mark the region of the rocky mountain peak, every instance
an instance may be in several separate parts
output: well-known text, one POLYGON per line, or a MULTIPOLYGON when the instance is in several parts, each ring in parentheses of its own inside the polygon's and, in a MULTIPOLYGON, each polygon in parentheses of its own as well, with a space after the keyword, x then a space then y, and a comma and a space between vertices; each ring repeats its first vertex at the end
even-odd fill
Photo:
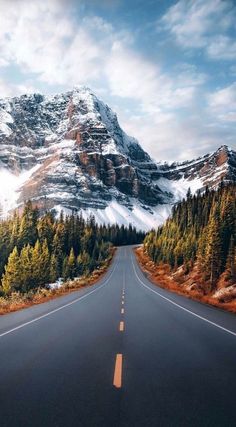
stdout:
POLYGON ((236 152, 234 151, 226 145, 223 145, 214 152, 205 155, 191 161, 186 161, 182 163, 173 163, 170 165, 166 165, 161 166, 164 175, 171 180, 177 180, 184 179, 189 181, 191 188, 191 183, 195 180, 200 180, 202 189, 208 186, 211 188, 216 188, 223 179, 226 182, 236 182, 236 152))
POLYGON ((3 203, 8 209, 16 205, 21 206, 29 197, 42 209, 71 210, 107 209, 111 203, 117 203, 117 210, 120 206, 131 212, 136 203, 141 210, 150 211, 152 207, 171 199, 171 193, 161 190, 156 181, 159 176, 158 167, 141 147, 135 139, 126 135, 119 125, 116 114, 104 103, 97 98, 90 89, 83 87, 76 87, 71 91, 61 94, 47 96, 38 94, 28 95, 0 101, 0 170, 8 171, 16 177, 28 172, 27 177, 21 184, 15 192, 14 203, 9 203, 8 198, 3 203))
POLYGON ((41 210, 50 209, 72 211, 81 210, 86 217, 93 212, 99 222, 118 222, 127 224, 132 223, 143 229, 148 229, 163 221, 170 212, 172 203, 185 196, 188 186, 194 191, 205 186, 216 187, 222 178, 231 181, 236 179, 236 153, 226 146, 220 147, 215 153, 211 153, 190 162, 167 164, 158 164, 152 160, 135 139, 129 136, 121 129, 116 114, 87 87, 83 86, 61 94, 51 95, 34 94, 0 100, 0 178, 6 185, 0 187, 0 207, 5 214, 17 206, 19 207, 30 198, 41 210))
POLYGON ((221 145, 213 154, 213 156, 215 160, 216 166, 218 166, 219 167, 228 162, 231 156, 231 154, 232 150, 226 145, 221 145))

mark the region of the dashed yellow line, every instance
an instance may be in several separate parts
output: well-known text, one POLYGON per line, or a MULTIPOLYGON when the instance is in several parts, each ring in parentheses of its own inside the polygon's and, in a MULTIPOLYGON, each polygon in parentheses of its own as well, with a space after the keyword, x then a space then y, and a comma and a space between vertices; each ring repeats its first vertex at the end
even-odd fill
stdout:
POLYGON ((123 332, 124 330, 124 321, 120 321, 119 327, 119 331, 123 332))
POLYGON ((122 384, 122 369, 123 355, 121 354, 117 354, 116 357, 115 368, 114 372, 113 385, 117 388, 121 388, 122 384))

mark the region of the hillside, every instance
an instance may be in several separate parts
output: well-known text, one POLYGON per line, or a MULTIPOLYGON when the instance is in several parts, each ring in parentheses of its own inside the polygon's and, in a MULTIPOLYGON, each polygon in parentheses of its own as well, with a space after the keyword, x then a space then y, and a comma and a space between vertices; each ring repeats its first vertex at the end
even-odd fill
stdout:
POLYGON ((217 191, 206 191, 203 195, 199 193, 193 196, 189 193, 186 199, 174 207, 172 215, 163 226, 148 234, 144 242, 144 250, 157 267, 165 265, 169 266, 172 279, 179 284, 179 290, 185 291, 190 294, 201 296, 209 296, 223 302, 233 300, 236 296, 236 185, 221 185, 217 191))

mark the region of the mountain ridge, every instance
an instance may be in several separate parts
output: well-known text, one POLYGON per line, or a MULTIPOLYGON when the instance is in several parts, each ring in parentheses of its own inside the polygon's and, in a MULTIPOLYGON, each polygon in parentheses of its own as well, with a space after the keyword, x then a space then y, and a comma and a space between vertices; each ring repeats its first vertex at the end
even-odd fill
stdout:
POLYGON ((70 91, 55 95, 46 95, 34 94, 0 100, 0 178, 13 183, 10 189, 8 185, 0 194, 0 203, 4 212, 8 212, 16 207, 20 207, 29 198, 43 210, 47 209, 64 210, 68 212, 81 210, 85 217, 92 213, 99 222, 122 222, 126 225, 130 222, 139 227, 149 228, 163 222, 170 212, 172 204, 182 198, 190 187, 193 192, 206 186, 215 187, 223 179, 233 181, 236 176, 236 153, 225 146, 220 147, 215 153, 208 154, 190 162, 163 164, 154 161, 142 148, 136 139, 127 135, 120 126, 116 114, 87 87, 77 87, 70 91))

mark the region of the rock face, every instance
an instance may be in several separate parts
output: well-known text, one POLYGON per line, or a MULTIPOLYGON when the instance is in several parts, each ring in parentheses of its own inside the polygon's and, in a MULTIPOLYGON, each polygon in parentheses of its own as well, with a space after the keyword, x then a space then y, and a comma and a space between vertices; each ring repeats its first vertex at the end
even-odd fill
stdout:
POLYGON ((51 96, 44 96, 37 94, 10 99, 0 100, 0 166, 5 168, 17 175, 23 170, 34 168, 34 172, 21 188, 17 202, 19 205, 29 198, 36 201, 39 206, 52 207, 60 206, 65 208, 77 210, 81 208, 105 208, 108 201, 115 200, 132 208, 131 198, 135 198, 139 203, 150 206, 154 206, 165 201, 169 196, 162 191, 155 182, 159 175, 157 166, 142 149, 135 139, 127 136, 119 126, 116 115, 87 88, 79 88, 61 95, 51 96))
POLYGON ((29 197, 41 210, 50 209, 74 211, 82 210, 85 215, 93 212, 99 221, 122 222, 126 224, 130 222, 143 228, 149 228, 163 221, 170 211, 172 204, 186 193, 188 187, 203 188, 207 185, 217 186, 222 177, 228 181, 236 180, 236 153, 224 145, 216 153, 210 154, 191 162, 167 164, 159 164, 153 161, 134 138, 127 136, 119 125, 116 114, 86 87, 80 87, 60 95, 50 96, 43 96, 39 94, 27 95, 9 99, 0 99, 0 201, 1 209, 5 213, 16 207, 20 207, 29 197))
POLYGON ((236 182, 236 152, 231 149, 226 145, 222 145, 218 150, 190 162, 186 162, 178 164, 176 163, 161 166, 161 168, 165 177, 171 180, 179 180, 180 178, 184 178, 190 182, 196 179, 200 179, 202 183, 203 188, 207 186, 210 188, 216 188, 222 180, 225 182, 236 182))

